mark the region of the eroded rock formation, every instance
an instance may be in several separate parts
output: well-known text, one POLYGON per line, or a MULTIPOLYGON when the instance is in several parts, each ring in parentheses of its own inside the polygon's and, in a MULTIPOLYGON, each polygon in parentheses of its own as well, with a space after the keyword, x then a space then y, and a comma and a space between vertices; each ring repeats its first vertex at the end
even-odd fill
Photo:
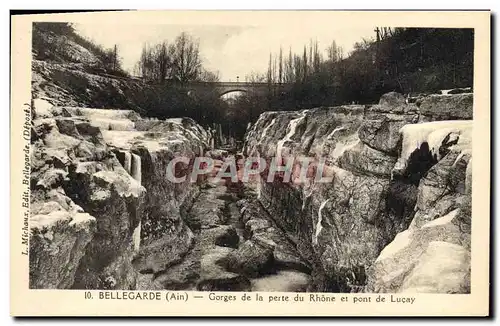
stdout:
POLYGON ((30 264, 30 287, 35 288, 74 288, 135 289, 139 271, 153 273, 162 270, 175 263, 189 250, 193 240, 193 234, 180 217, 180 212, 190 204, 198 189, 196 185, 188 182, 181 184, 167 183, 167 165, 175 154, 191 157, 201 155, 207 146, 207 133, 191 119, 174 119, 165 121, 143 120, 134 111, 104 110, 65 107, 55 107, 42 99, 36 99, 32 135, 31 211, 30 264))
POLYGON ((301 156, 312 158, 314 163, 324 159, 325 165, 324 172, 332 178, 331 182, 321 183, 309 178, 302 182, 283 182, 283 175, 278 175, 273 182, 266 181, 269 171, 264 171, 257 186, 259 200, 276 223, 295 244, 301 256, 306 258, 312 269, 313 283, 309 290, 360 291, 372 291, 468 292, 470 288, 470 206, 472 94, 434 95, 420 99, 417 103, 408 103, 400 94, 390 93, 383 96, 378 105, 364 106, 356 105, 306 110, 295 112, 264 112, 246 135, 244 151, 246 155, 270 160, 277 157, 280 162, 287 162, 301 156))

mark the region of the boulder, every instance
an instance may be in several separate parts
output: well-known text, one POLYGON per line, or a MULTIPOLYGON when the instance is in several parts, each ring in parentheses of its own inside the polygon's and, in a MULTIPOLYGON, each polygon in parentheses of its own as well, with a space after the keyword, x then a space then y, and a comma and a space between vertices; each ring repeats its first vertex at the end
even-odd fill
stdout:
POLYGON ((416 204, 417 214, 414 219, 413 224, 421 224, 446 214, 452 210, 460 206, 466 195, 466 172, 470 156, 469 154, 462 154, 453 150, 429 170, 427 174, 421 181, 418 188, 417 200, 416 204))
POLYGON ((198 261, 193 261, 189 260, 188 262, 176 265, 168 269, 156 277, 151 283, 141 289, 148 290, 189 290, 193 289, 193 286, 199 278, 200 262, 198 261))
POLYGON ((395 92, 388 92, 390 93, 383 94, 380 99, 379 101, 379 105, 385 107, 393 109, 397 109, 400 108, 406 104, 405 98, 402 94, 395 92))
POLYGON ((224 265, 229 262, 231 256, 234 252, 234 249, 222 247, 216 247, 206 253, 202 256, 201 261, 200 278, 196 285, 196 289, 200 291, 246 291, 250 290, 251 283, 246 276, 228 271, 223 268, 224 265))
POLYGON ((251 238, 254 234, 260 232, 258 231, 264 230, 270 227, 271 225, 270 221, 268 219, 260 218, 254 218, 245 223, 245 238, 251 238))
POLYGON ((201 193, 194 204, 188 212, 188 214, 185 220, 189 227, 195 230, 200 229, 207 229, 212 228, 224 223, 226 218, 224 212, 226 204, 224 200, 219 199, 219 195, 224 194, 226 188, 222 186, 208 189, 207 191, 201 193))
POLYGON ((470 234, 464 231, 464 223, 459 217, 459 208, 441 217, 425 224, 419 228, 412 228, 398 234, 394 240, 386 246, 368 272, 368 284, 367 289, 371 292, 384 292, 397 293, 401 292, 454 293, 470 293, 470 234))
POLYGON ((194 240, 194 236, 190 229, 185 226, 183 226, 181 230, 173 230, 156 239, 142 241, 139 252, 134 258, 133 263, 136 269, 142 273, 158 273, 165 270, 181 261, 191 248, 194 240))
POLYGON ((442 241, 432 241, 428 246, 420 258, 417 264, 410 274, 405 279, 401 287, 401 292, 432 293, 470 293, 470 251, 462 246, 442 241))
POLYGON ((443 95, 430 95, 421 99, 420 110, 421 114, 432 120, 466 120, 473 119, 473 93, 463 93, 465 94, 443 95))
POLYGON ((31 218, 30 225, 31 234, 30 241, 29 287, 43 289, 64 289, 69 288, 73 285, 76 273, 86 247, 92 240, 96 231, 96 219, 90 215, 81 211, 66 211, 58 202, 46 202, 43 206, 35 210, 31 218))
POLYGON ((226 263, 227 270, 245 275, 251 277, 256 277, 274 272, 274 257, 272 248, 267 248, 261 245, 254 243, 253 241, 247 240, 234 252, 227 256, 225 263, 226 263))

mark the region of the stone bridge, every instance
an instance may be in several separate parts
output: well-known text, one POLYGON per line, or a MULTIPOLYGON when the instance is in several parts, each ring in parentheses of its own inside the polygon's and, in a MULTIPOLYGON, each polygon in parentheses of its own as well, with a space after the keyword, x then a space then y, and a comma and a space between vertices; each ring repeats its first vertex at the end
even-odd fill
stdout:
POLYGON ((262 95, 268 93, 270 89, 285 93, 291 90, 292 84, 270 84, 266 82, 189 82, 186 86, 190 95, 192 91, 193 93, 198 94, 215 91, 217 92, 219 96, 234 92, 245 92, 245 93, 262 95))

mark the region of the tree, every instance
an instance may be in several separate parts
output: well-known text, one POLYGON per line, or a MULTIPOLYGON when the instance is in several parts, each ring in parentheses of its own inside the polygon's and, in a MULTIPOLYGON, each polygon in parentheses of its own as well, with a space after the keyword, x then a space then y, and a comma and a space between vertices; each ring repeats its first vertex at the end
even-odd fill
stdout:
POLYGON ((119 61, 118 54, 118 48, 116 44, 115 44, 113 48, 112 57, 112 70, 115 71, 119 66, 118 59, 119 61))
POLYGON ((219 82, 220 80, 219 73, 218 71, 214 72, 209 71, 205 69, 202 69, 199 75, 198 80, 204 82, 219 82))
POLYGON ((266 82, 266 77, 264 74, 260 74, 255 72, 252 72, 244 77, 247 82, 254 83, 261 83, 266 82))
POLYGON ((293 58, 292 54, 291 47, 289 49, 289 53, 288 58, 285 64, 285 82, 287 83, 291 83, 295 81, 294 66, 293 58))
POLYGON ((268 66, 267 77, 267 81, 269 85, 272 84, 272 53, 270 53, 269 58, 268 66))
POLYGON ((327 57, 330 62, 333 63, 337 62, 339 58, 338 57, 338 49, 335 41, 332 41, 332 42, 326 51, 327 53, 327 57))
POLYGON ((157 45, 155 50, 154 57, 155 62, 156 60, 157 74, 157 78, 160 82, 170 77, 172 70, 173 66, 174 50, 172 46, 168 46, 167 42, 163 41, 157 45))
POLYGON ((145 80, 150 81, 155 81, 156 72, 155 71, 155 63, 156 59, 152 48, 148 43, 144 44, 142 49, 140 58, 136 65, 135 70, 135 74, 142 76, 145 80))
POLYGON ((199 50, 199 41, 193 39, 191 36, 184 32, 182 32, 175 40, 173 47, 174 48, 173 75, 177 80, 183 84, 197 79, 201 71, 201 60, 199 50))
POLYGON ((279 76, 278 81, 280 84, 283 82, 283 56, 282 49, 280 46, 279 59, 279 67, 278 71, 279 76))
POLYGON ((307 55, 306 46, 304 46, 303 55, 303 63, 302 61, 303 69, 303 81, 305 81, 308 75, 308 60, 307 55))

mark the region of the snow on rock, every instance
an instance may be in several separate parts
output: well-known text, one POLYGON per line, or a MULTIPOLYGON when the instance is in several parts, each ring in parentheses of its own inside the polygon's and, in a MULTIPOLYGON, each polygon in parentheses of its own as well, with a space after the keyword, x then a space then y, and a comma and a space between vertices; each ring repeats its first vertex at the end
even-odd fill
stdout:
POLYGON ((266 126, 263 131, 260 137, 261 140, 264 139, 269 129, 270 128, 275 124, 276 120, 276 118, 274 118, 269 125, 266 126))
POLYGON ((69 226, 74 225, 76 228, 80 225, 84 225, 88 223, 94 223, 96 219, 87 213, 82 213, 70 212, 63 210, 58 210, 56 211, 52 211, 47 214, 39 214, 31 216, 30 225, 30 229, 36 229, 40 230, 47 229, 54 227, 58 223, 66 222, 69 226))
POLYGON ((323 201, 320 206, 318 210, 318 221, 317 221, 315 234, 313 238, 313 244, 317 244, 318 242, 318 237, 321 232, 322 228, 323 228, 322 223, 322 211, 327 203, 328 203, 330 199, 326 199, 328 200, 323 201))
POLYGON ((440 225, 444 225, 451 222, 458 214, 459 213, 459 209, 455 209, 446 215, 431 221, 423 225, 422 228, 425 228, 432 227, 440 225))
POLYGON ((346 130, 345 126, 339 126, 337 127, 329 134, 328 135, 326 138, 327 139, 332 139, 335 134, 336 133, 343 130, 346 130))
POLYGON ((90 121, 91 125, 95 126, 103 130, 107 130, 130 131, 135 129, 135 125, 134 121, 141 117, 135 112, 130 110, 112 110, 88 108, 68 107, 63 108, 73 116, 86 118, 90 121))
POLYGON ((165 119, 166 122, 176 123, 178 124, 182 124, 182 118, 168 118, 170 119, 165 119))
POLYGON ((400 251, 406 247, 410 244, 410 236, 411 234, 409 230, 406 230, 402 232, 396 235, 396 236, 392 242, 384 248, 378 257, 376 261, 380 261, 393 256, 400 251))
POLYGON ((128 151, 124 151, 124 163, 123 165, 127 173, 131 174, 132 154, 128 151))
POLYGON ((422 255, 411 273, 405 277, 405 280, 400 289, 400 293, 468 293, 470 290, 470 251, 460 245, 455 244, 443 241, 431 241, 422 255))
MULTIPOLYGON (((92 176, 96 181, 96 183, 105 183, 114 185, 114 190, 119 194, 123 196, 128 197, 140 198, 144 194, 145 190, 138 181, 128 177, 118 174, 113 171, 100 171, 93 174, 92 176)), ((107 199, 106 197, 102 199, 107 199)))
POLYGON ((143 135, 145 132, 137 131, 116 131, 102 130, 101 132, 106 143, 118 148, 130 150, 137 138, 143 135))
POLYGON ((282 155, 282 151, 283 147, 286 142, 291 140, 291 138, 295 135, 296 129, 300 122, 305 118, 308 111, 309 110, 303 110, 297 118, 291 120, 289 123, 287 128, 288 132, 283 139, 282 139, 277 142, 276 157, 280 159, 281 159, 282 155))
POLYGON ((140 156, 136 154, 132 154, 131 174, 134 179, 140 184, 141 184, 142 173, 141 164, 141 158, 140 156))
POLYGON ((368 292, 383 292, 396 293, 401 292, 466 293, 470 292, 470 235, 462 231, 463 226, 452 220, 457 215, 458 209, 419 228, 411 228, 400 233, 396 237, 390 244, 386 246, 368 272, 368 292))
POLYGON ((126 119, 135 120, 140 118, 139 114, 134 111, 130 110, 101 109, 92 108, 70 107, 65 107, 66 110, 74 116, 82 116, 91 119, 98 119, 96 118, 115 120, 121 120, 126 119))
POLYGON ((48 212, 42 209, 30 217, 30 249, 29 280, 30 288, 69 288, 73 283, 80 261, 84 254, 86 246, 91 242, 96 231, 96 219, 90 214, 64 210, 64 208, 56 202, 46 202, 45 208, 51 206, 61 210, 55 210, 48 212))
POLYGON ((454 120, 450 121, 438 121, 416 124, 407 124, 400 129, 402 141, 402 147, 400 156, 394 168, 394 171, 404 171, 408 163, 411 154, 420 148, 423 143, 427 143, 431 154, 439 161, 441 158, 440 150, 446 137, 458 137, 457 147, 461 147, 465 149, 470 145, 471 141, 472 120, 454 120))
POLYGON ((360 141, 356 134, 353 135, 342 142, 337 142, 334 149, 333 150, 330 154, 329 156, 334 160, 335 160, 341 157, 344 153, 346 151, 355 147, 360 144, 360 141))
POLYGON ((133 247, 135 253, 137 253, 138 252, 140 248, 141 238, 141 222, 139 222, 138 226, 134 229, 133 236, 132 235, 133 247))
POLYGON ((455 88, 443 90, 440 91, 441 95, 448 95, 464 93, 472 93, 472 89, 471 87, 468 87, 464 88, 455 88))
POLYGON ((33 109, 35 110, 35 114, 37 118, 48 118, 53 116, 52 112, 51 114, 51 109, 52 109, 54 105, 45 98, 37 98, 33 100, 33 109))

